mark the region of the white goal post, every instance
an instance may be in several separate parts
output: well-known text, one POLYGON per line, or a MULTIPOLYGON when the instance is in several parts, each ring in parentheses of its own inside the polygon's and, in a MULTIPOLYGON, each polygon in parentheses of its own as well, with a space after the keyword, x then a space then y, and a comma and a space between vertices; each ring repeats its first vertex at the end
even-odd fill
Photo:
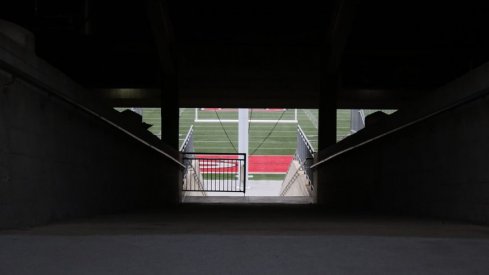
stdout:
MULTIPOLYGON (((292 109, 294 110, 293 115, 294 115, 293 119, 285 119, 281 118, 280 120, 276 119, 250 119, 249 122, 252 123, 298 123, 298 113, 297 109, 292 109)), ((234 119, 219 119, 201 118, 199 115, 199 108, 195 108, 195 115, 194 122, 199 123, 220 123, 218 122, 225 123, 237 123, 239 122, 238 118, 234 119)), ((284 109, 284 113, 285 111, 287 109, 284 109)), ((237 115, 237 111, 236 109, 236 113, 237 115)))

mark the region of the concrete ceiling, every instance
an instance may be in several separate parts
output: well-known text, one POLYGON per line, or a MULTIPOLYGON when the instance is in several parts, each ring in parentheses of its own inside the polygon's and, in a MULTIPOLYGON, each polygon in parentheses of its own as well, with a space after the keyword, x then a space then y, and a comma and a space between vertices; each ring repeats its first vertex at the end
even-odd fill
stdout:
MULTIPOLYGON (((318 107, 325 47, 336 41, 329 41, 328 31, 335 28, 335 5, 344 1, 307 1, 285 2, 248 0, 244 1, 224 1, 168 0, 165 6, 167 19, 171 24, 171 38, 173 50, 170 55, 175 59, 180 103, 183 107, 204 106, 309 107, 318 107)), ((338 108, 398 108, 412 99, 423 95, 489 60, 489 10, 479 2, 464 1, 455 5, 445 2, 441 4, 417 0, 383 1, 360 1, 355 11, 350 32, 343 34, 346 38, 338 66, 341 87, 338 96, 338 108)), ((156 43, 153 34, 145 1, 105 1, 83 0, 74 1, 20 0, 13 3, 0 3, 0 17, 15 22, 34 32, 37 40, 37 54, 88 88, 92 88, 115 105, 159 106, 161 97, 157 91, 161 86, 161 74, 156 43), (120 97, 118 88, 132 88, 130 96, 120 97)))

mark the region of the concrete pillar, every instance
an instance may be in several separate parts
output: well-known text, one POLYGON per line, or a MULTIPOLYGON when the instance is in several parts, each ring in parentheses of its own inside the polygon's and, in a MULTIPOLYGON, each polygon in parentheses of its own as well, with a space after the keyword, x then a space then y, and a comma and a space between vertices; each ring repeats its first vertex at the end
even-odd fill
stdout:
POLYGON ((176 77, 166 77, 163 81, 162 97, 161 104, 161 118, 162 140, 164 143, 177 150, 178 150, 179 146, 179 108, 178 91, 176 83, 176 77))
POLYGON ((93 16, 93 0, 84 0, 83 6, 84 4, 83 23, 83 33, 86 35, 93 35, 94 31, 93 16))
MULTIPOLYGON (((162 142, 175 149, 175 150, 179 150, 179 105, 177 88, 176 83, 172 84, 167 82, 172 78, 166 78, 163 83, 161 106, 161 136, 162 142)), ((181 197, 181 186, 180 184, 182 180, 181 175, 177 170, 175 173, 167 173, 166 184, 169 184, 171 191, 169 196, 165 199, 168 204, 179 204, 181 197)))
MULTIPOLYGON (((238 152, 241 153, 245 153, 246 155, 246 162, 248 165, 249 145, 249 109, 239 109, 239 116, 238 137, 238 152)), ((246 166, 246 171, 244 171, 245 178, 248 179, 248 167, 249 165, 246 166)))
MULTIPOLYGON (((321 158, 321 151, 336 143, 337 113, 337 99, 338 85, 339 81, 337 77, 331 77, 331 75, 326 74, 321 80, 320 103, 319 109, 318 134, 318 149, 319 153, 316 157, 321 158)), ((330 200, 327 196, 329 192, 327 178, 327 169, 322 168, 322 169, 315 170, 314 177, 314 189, 317 195, 316 202, 321 205, 327 206, 330 200)))
POLYGON ((325 79, 325 81, 321 83, 320 100, 319 110, 318 145, 318 150, 320 151, 336 143, 337 111, 337 103, 338 79, 325 79))

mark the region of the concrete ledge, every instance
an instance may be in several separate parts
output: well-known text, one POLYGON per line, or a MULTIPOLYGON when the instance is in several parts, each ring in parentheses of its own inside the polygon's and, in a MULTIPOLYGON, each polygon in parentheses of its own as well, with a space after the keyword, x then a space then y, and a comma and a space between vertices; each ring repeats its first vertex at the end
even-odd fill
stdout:
POLYGON ((39 87, 46 92, 52 93, 58 95, 62 98, 66 98, 88 108, 101 116, 130 131, 153 146, 157 147, 173 156, 174 158, 178 158, 178 152, 174 149, 164 144, 156 137, 148 131, 142 124, 138 127, 127 122, 122 119, 119 113, 109 106, 104 102, 99 100, 95 94, 89 90, 83 88, 58 70, 34 55, 26 54, 24 50, 14 43, 7 37, 0 33, 0 68, 13 75, 39 87))
POLYGON ((0 33, 6 36, 16 43, 20 46, 32 52, 35 52, 35 38, 33 33, 13 23, 0 19, 0 33))
POLYGON ((469 103, 453 108, 396 132, 339 155, 318 167, 318 201, 326 206, 343 210, 356 211, 363 210, 378 211, 391 214, 406 214, 420 216, 429 216, 465 220, 480 223, 489 223, 489 205, 487 201, 489 194, 489 171, 486 164, 489 163, 489 131, 486 126, 489 122, 489 98, 484 94, 489 88, 489 62, 447 85, 438 89, 415 104, 408 106, 373 125, 364 129, 323 151, 319 155, 320 160, 396 128, 462 101, 468 97, 472 100, 469 103))
POLYGON ((4 35, 0 34, 0 228, 15 228, 43 224, 57 220, 101 214, 161 207, 165 205, 178 203, 178 181, 179 169, 176 163, 155 150, 157 148, 178 158, 178 152, 167 147, 160 140, 145 129, 142 124, 134 125, 124 120, 118 112, 96 101, 90 92, 78 85, 54 68, 4 35))

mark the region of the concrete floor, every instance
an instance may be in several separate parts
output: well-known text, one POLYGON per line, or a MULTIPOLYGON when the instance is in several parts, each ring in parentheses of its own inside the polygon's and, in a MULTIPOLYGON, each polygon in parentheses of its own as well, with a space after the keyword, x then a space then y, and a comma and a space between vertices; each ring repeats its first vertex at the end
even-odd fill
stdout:
MULTIPOLYGON (((240 192, 207 192, 207 195, 212 197, 223 196, 231 197, 232 196, 242 197, 243 196, 252 196, 256 197, 261 196, 265 197, 268 196, 273 196, 275 197, 280 195, 281 187, 283 181, 279 180, 247 180, 246 193, 240 192)), ((201 196, 201 193, 197 192, 188 192, 190 196, 201 196)))
POLYGON ((186 203, 201 204, 312 204, 314 199, 310 197, 300 196, 260 196, 209 196, 187 196, 183 198, 182 202, 186 203))
POLYGON ((260 207, 218 206, 192 206, 188 205, 165 213, 116 215, 59 223, 33 228, 0 232, 0 274, 486 274, 489 269, 489 227, 435 220, 424 220, 405 218, 325 215, 312 206, 260 207))

